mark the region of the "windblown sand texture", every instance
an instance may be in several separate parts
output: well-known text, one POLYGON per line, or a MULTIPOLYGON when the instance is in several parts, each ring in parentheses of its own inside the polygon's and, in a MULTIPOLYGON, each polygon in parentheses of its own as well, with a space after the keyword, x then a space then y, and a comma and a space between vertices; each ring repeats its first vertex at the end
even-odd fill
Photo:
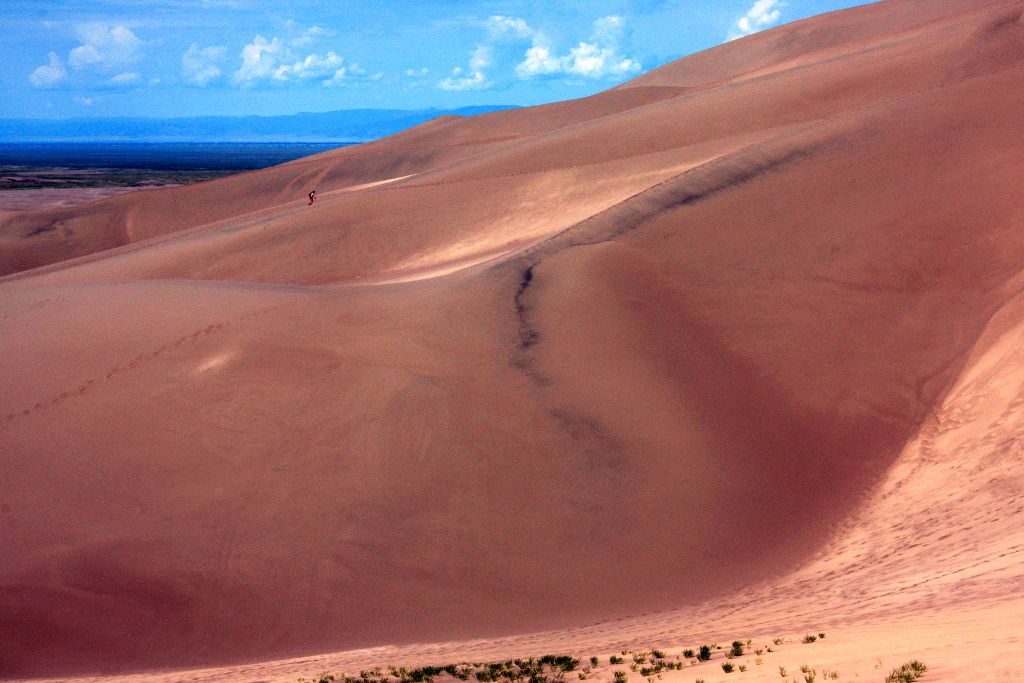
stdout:
POLYGON ((686 58, 590 98, 469 118, 442 118, 390 138, 200 185, 132 193, 70 207, 3 214, 0 230, 0 568, 0 676, 47 676, 209 666, 401 643, 439 643, 220 671, 207 679, 285 680, 338 667, 655 646, 831 630, 821 652, 869 678, 873 661, 929 649, 932 680, 997 680, 1024 664, 1024 499, 1024 2, 1001 0, 891 0, 795 23, 686 58), (958 637, 982 641, 967 653, 950 641, 958 637), (976 661, 978 652, 1012 661, 976 661))

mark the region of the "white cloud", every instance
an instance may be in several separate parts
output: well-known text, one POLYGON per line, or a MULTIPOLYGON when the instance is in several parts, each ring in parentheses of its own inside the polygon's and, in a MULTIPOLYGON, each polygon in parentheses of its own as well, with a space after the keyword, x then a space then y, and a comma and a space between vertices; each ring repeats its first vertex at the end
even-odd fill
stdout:
POLYGON ((559 73, 562 69, 561 61, 556 56, 552 55, 549 48, 538 45, 533 45, 525 51, 525 60, 516 66, 516 73, 522 78, 528 78, 533 76, 559 73))
POLYGON ((427 67, 423 67, 419 69, 406 69, 405 74, 407 76, 417 78, 421 78, 426 76, 429 74, 429 70, 427 67))
POLYGON ((29 80, 32 85, 39 88, 47 88, 56 86, 66 80, 68 76, 67 72, 63 64, 58 55, 54 52, 49 52, 49 63, 38 67, 28 76, 29 80))
POLYGON ((70 51, 67 64, 76 69, 95 68, 110 71, 138 61, 141 57, 142 41, 127 27, 123 25, 112 26, 99 23, 80 25, 77 30, 83 43, 70 51))
POLYGON ((268 42, 264 37, 257 35, 252 42, 242 49, 242 66, 234 75, 233 79, 236 84, 246 86, 262 81, 281 83, 298 82, 319 79, 322 86, 335 87, 354 81, 379 80, 383 74, 377 73, 370 75, 356 63, 346 64, 344 58, 332 50, 323 55, 313 53, 298 58, 277 36, 268 42))
POLYGON ((624 76, 641 70, 641 66, 636 60, 619 55, 614 47, 601 46, 596 43, 586 43, 582 42, 576 47, 571 49, 568 55, 562 58, 562 68, 565 73, 595 79, 624 76))
POLYGON ((324 56, 313 54, 307 55, 303 60, 288 64, 281 64, 275 71, 273 77, 278 80, 287 80, 290 76, 301 79, 321 78, 333 73, 336 78, 340 70, 342 78, 347 70, 343 68, 343 58, 331 50, 324 56))
POLYGON ((596 79, 621 77, 641 71, 641 64, 636 60, 619 53, 619 39, 626 23, 620 16, 612 15, 595 21, 590 42, 581 42, 564 55, 557 57, 545 43, 544 36, 534 31, 532 44, 524 54, 525 59, 516 67, 516 73, 521 78, 560 74, 596 79))
MULTIPOLYGON (((312 26, 290 41, 290 44, 295 47, 305 47, 310 45, 324 37, 334 36, 336 32, 319 26, 312 26)), ((293 26, 295 22, 289 22, 289 27, 293 26)))
POLYGON ((729 34, 727 40, 732 40, 752 34, 776 24, 781 19, 781 8, 785 6, 782 0, 756 0, 748 12, 739 19, 729 34))
POLYGON ((135 72, 123 72, 110 79, 110 83, 114 85, 129 85, 137 83, 141 81, 141 75, 135 72))
POLYGON ((197 43, 193 43, 182 56, 182 72, 185 80, 200 86, 204 86, 219 77, 222 73, 220 65, 227 53, 227 46, 210 46, 201 48, 197 43))
POLYGON ((490 84, 483 70, 492 64, 492 49, 488 46, 479 45, 475 50, 469 61, 469 69, 467 73, 460 67, 454 68, 451 76, 438 83, 438 88, 449 91, 460 91, 487 88, 490 84))
POLYGON ((233 78, 236 83, 244 85, 263 79, 272 78, 281 58, 285 57, 285 50, 277 37, 268 42, 262 35, 256 35, 252 43, 245 45, 241 53, 242 65, 233 78))
POLYGON ((508 35, 520 38, 529 38, 533 36, 535 32, 523 19, 498 15, 492 15, 485 24, 493 37, 502 37, 508 35))

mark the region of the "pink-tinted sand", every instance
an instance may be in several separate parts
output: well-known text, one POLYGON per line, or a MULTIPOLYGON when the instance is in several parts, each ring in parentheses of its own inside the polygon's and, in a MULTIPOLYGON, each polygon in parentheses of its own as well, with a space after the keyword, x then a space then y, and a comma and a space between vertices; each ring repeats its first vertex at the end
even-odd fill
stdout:
POLYGON ((0 223, 0 557, 0 677, 128 676, 128 680, 243 680, 284 680, 381 664, 417 665, 570 651, 582 655, 743 639, 792 639, 743 673, 724 674, 718 661, 666 675, 665 680, 777 680, 803 663, 840 672, 841 680, 882 680, 890 667, 916 657, 929 663, 928 680, 1021 680, 1024 609, 1024 298, 1024 2, 1001 0, 890 0, 785 26, 690 57, 591 98, 463 119, 443 118, 384 140, 194 186, 125 194, 75 206, 4 214, 0 223), (802 646, 802 633, 821 630, 826 640, 802 646))

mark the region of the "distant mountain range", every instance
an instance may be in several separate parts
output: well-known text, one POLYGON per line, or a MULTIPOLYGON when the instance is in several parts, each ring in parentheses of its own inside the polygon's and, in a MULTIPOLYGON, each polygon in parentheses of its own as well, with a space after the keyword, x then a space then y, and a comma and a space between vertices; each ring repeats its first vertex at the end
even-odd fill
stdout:
POLYGON ((487 105, 445 110, 432 108, 420 110, 380 109, 357 109, 275 116, 215 116, 180 118, 142 118, 0 119, 0 141, 11 142, 130 141, 163 141, 274 142, 309 141, 362 142, 384 137, 443 115, 467 116, 516 107, 510 105, 487 105))

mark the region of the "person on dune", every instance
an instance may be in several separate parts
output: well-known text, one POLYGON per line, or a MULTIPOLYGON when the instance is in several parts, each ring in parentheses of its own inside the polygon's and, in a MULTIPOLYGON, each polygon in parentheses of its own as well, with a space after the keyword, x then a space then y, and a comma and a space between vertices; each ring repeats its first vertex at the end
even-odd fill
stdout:
POLYGON ((310 192, 309 191, 308 198, 309 198, 308 205, 312 205, 314 203, 316 190, 315 189, 310 192))

